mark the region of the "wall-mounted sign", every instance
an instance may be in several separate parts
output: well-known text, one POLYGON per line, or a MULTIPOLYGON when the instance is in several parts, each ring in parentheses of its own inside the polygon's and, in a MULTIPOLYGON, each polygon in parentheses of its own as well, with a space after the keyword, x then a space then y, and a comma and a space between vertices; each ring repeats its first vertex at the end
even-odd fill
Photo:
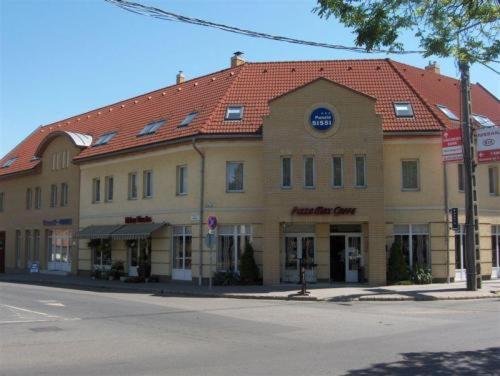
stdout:
POLYGON ((356 208, 346 208, 338 206, 333 208, 319 206, 314 208, 302 207, 293 207, 291 214, 300 215, 355 215, 356 211, 356 208))
POLYGON ((326 131, 332 128, 335 122, 335 117, 333 113, 330 109, 324 107, 320 107, 313 110, 310 116, 310 124, 315 130, 322 131, 326 131))
POLYGON ((149 216, 127 216, 129 217, 125 217, 125 222, 126 224, 141 223, 147 223, 152 222, 152 218, 149 216))
POLYGON ((478 161, 479 163, 488 162, 493 162, 500 161, 500 127, 495 127, 479 129, 476 131, 477 139, 477 145, 478 161))
POLYGON ((454 129, 448 129, 442 133, 442 156, 444 162, 463 162, 462 136, 460 127, 454 129))
POLYGON ((68 225, 72 225, 72 219, 70 218, 64 218, 60 219, 48 220, 43 220, 43 225, 46 226, 59 226, 57 225, 63 226, 68 225))

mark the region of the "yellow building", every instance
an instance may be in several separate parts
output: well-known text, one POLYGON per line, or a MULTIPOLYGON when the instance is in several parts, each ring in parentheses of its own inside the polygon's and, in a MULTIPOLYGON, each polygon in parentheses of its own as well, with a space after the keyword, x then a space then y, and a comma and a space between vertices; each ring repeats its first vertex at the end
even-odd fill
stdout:
MULTIPOLYGON (((240 56, 233 56, 230 68, 185 82, 180 74, 175 85, 46 126, 93 137, 91 147, 76 147, 72 165, 79 173, 78 233, 73 232, 73 239, 78 238, 78 274, 88 274, 97 269, 109 269, 114 262, 122 261, 129 276, 141 274, 141 266, 158 278, 208 283, 217 271, 238 271, 240 257, 247 243, 251 243, 265 283, 298 282, 301 259, 308 281, 385 283, 388 251, 394 241, 401 243, 409 269, 420 265, 430 268, 435 281, 458 280, 465 278, 461 235, 449 228, 447 208, 458 207, 460 223, 464 222, 461 166, 457 163, 442 164, 441 131, 460 125, 452 114, 458 114, 458 81, 439 74, 435 65, 420 69, 389 60, 362 60, 265 63, 245 63, 240 56), (208 218, 217 218, 217 227, 209 231, 208 218)), ((498 192, 498 161, 478 166, 478 190, 482 278, 498 278, 500 207, 498 192)), ((500 119, 498 100, 479 85, 472 85, 473 113, 491 119, 500 119)), ((0 179, 0 190, 6 197, 26 183, 11 173, 10 186, 0 179)), ((13 253, 8 238, 12 228, 5 220, 8 206, 0 216, 0 231, 7 229, 7 254, 13 253)), ((16 156, 15 151, 8 154, 1 163, 16 156)), ((8 256, 7 267, 15 265, 8 256)))

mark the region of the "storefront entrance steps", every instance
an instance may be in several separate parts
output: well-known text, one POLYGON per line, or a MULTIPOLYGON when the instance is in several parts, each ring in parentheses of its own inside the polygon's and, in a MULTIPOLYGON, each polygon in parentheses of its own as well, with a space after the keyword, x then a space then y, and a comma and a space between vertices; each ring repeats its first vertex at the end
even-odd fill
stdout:
POLYGON ((309 296, 299 296, 300 285, 296 284, 283 284, 271 286, 218 286, 210 288, 204 286, 200 287, 191 284, 179 283, 125 283, 118 281, 93 280, 88 277, 71 275, 65 276, 51 274, 31 273, 23 272, 21 273, 12 273, 0 274, 0 283, 21 283, 98 291, 105 291, 145 293, 167 296, 183 296, 251 299, 288 300, 337 302, 356 301, 391 301, 406 300, 419 301, 500 298, 500 280, 483 281, 483 288, 477 292, 467 291, 463 282, 446 284, 446 283, 422 285, 370 287, 366 285, 326 284, 312 284, 308 286, 309 296))

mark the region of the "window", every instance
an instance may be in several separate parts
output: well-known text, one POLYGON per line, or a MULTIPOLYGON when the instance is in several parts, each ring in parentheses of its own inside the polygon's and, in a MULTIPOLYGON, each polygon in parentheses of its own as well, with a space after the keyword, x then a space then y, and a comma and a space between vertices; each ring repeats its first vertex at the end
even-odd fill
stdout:
POLYGON ((486 116, 473 114, 472 116, 474 120, 478 122, 481 126, 486 127, 494 127, 495 125, 495 123, 487 117, 486 116))
POLYGON ((316 174, 315 167, 315 160, 313 156, 304 156, 304 187, 307 188, 314 188, 315 186, 315 179, 316 181, 315 172, 316 174))
MULTIPOLYGON (((465 244, 465 232, 464 225, 459 225, 459 227, 455 233, 455 271, 461 271, 466 269, 465 262, 464 246, 465 244)), ((454 279, 457 280, 457 272, 454 279)), ((458 278, 461 279, 463 278, 458 278)))
POLYGON ((402 190, 419 190, 419 160, 402 160, 402 190))
POLYGON ((452 111, 445 106, 443 105, 437 105, 438 108, 451 120, 458 121, 459 119, 452 111))
POLYGON ((26 193, 26 208, 27 210, 31 209, 32 205, 32 192, 31 188, 27 188, 26 193))
POLYGON ((489 166, 488 169, 489 187, 489 191, 490 195, 497 196, 499 195, 498 183, 499 177, 498 171, 498 167, 494 166, 489 166))
POLYGON ((217 254, 217 269, 223 271, 230 271, 237 272, 240 259, 246 245, 251 242, 252 230, 251 225, 237 225, 231 226, 223 225, 219 227, 217 254))
POLYGON ((340 156, 333 156, 332 159, 332 186, 335 188, 339 188, 343 187, 343 158, 340 156))
POLYGON ((143 197, 145 198, 149 198, 153 197, 153 172, 152 170, 148 170, 143 172, 143 197))
POLYGON ((21 232, 20 230, 16 230, 15 237, 15 256, 16 264, 15 262, 16 268, 21 268, 21 232))
POLYGON ((366 187, 366 157, 364 156, 355 156, 355 186, 358 187, 366 187))
POLYGON ((177 182, 177 186, 176 190, 178 195, 183 195, 187 194, 188 190, 187 189, 187 166, 183 165, 185 166, 177 166, 177 176, 176 178, 177 182))
POLYGON ((458 189, 460 192, 464 192, 465 186, 465 174, 464 165, 460 163, 460 164, 457 165, 458 173, 458 189))
POLYGON ((53 171, 57 169, 57 153, 52 153, 52 169, 53 171))
POLYGON ((429 242, 428 225, 424 224, 414 224, 412 225, 394 225, 394 240, 400 244, 407 264, 411 270, 412 268, 417 265, 427 268, 431 267, 430 257, 429 242))
POLYGON ((227 192, 242 192, 244 188, 244 171, 243 162, 227 162, 226 169, 226 188, 227 192))
POLYGON ((101 239, 95 240, 91 243, 91 248, 93 256, 93 261, 94 269, 109 269, 112 263, 111 246, 111 241, 108 239, 101 239))
POLYGON ((40 209, 41 207, 42 196, 42 192, 40 187, 36 187, 35 190, 35 209, 40 209))
POLYGON ((394 108, 396 116, 397 117, 413 117, 414 115, 413 111, 412 106, 409 102, 395 102, 394 104, 394 108))
POLYGON ((116 134, 116 132, 108 132, 110 133, 106 133, 100 136, 93 146, 98 146, 107 144, 116 134))
POLYGON ((55 207, 57 206, 57 185, 53 184, 51 186, 51 192, 50 207, 54 208, 55 207))
POLYGON ((114 189, 113 184, 114 186, 114 181, 113 176, 106 176, 105 179, 105 202, 112 202, 113 200, 114 189))
POLYGON ((25 233, 25 254, 26 266, 29 267, 31 266, 32 257, 31 242, 31 232, 30 230, 26 230, 25 233))
POLYGON ((33 233, 33 257, 33 261, 40 261, 40 230, 34 230, 33 233))
POLYGON ((146 135, 155 133, 161 126, 162 126, 167 122, 164 120, 160 120, 148 124, 139 132, 138 136, 146 135))
POLYGON ((195 112, 191 112, 191 113, 187 115, 185 119, 180 123, 179 127, 183 127, 189 125, 194 119, 197 115, 199 113, 195 112))
POLYGON ((0 192, 0 212, 3 212, 4 210, 4 199, 5 195, 4 192, 0 192))
POLYGON ((66 164, 67 157, 66 156, 67 151, 63 151, 62 153, 62 157, 61 168, 63 169, 67 167, 66 164))
POLYGON ((8 159, 2 166, 2 168, 7 168, 13 164, 17 159, 17 157, 15 157, 8 159))
POLYGON ((128 174, 128 199, 131 200, 137 199, 137 172, 133 172, 128 174))
POLYGON ((92 203, 99 203, 100 201, 100 178, 94 178, 92 182, 92 203))
POLYGON ((226 112, 225 116, 225 120, 241 120, 243 116, 243 106, 228 106, 226 112))
POLYGON ((192 231, 191 226, 175 226, 173 229, 173 244, 174 266, 175 269, 191 270, 192 252, 192 231))
POLYGON ((281 187, 284 188, 291 188, 292 186, 292 158, 288 156, 285 156, 281 157, 281 187))
POLYGON ((496 275, 500 277, 500 225, 493 225, 491 229, 492 235, 491 239, 492 259, 492 268, 496 268, 498 270, 496 275))
POLYGON ((56 168, 57 170, 61 169, 62 161, 62 157, 61 153, 58 152, 57 155, 57 164, 56 168))
POLYGON ((66 183, 62 183, 61 186, 61 206, 64 207, 68 205, 68 184, 66 183))
POLYGON ((48 262, 59 262, 67 263, 71 262, 71 244, 72 238, 70 230, 56 230, 52 231, 48 230, 47 233, 48 262))

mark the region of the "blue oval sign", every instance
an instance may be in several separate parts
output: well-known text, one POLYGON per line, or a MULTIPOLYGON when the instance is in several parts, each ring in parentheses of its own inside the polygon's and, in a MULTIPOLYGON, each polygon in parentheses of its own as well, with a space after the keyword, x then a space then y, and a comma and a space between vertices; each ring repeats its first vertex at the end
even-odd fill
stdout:
POLYGON ((332 111, 324 107, 320 107, 313 110, 310 116, 310 123, 313 128, 319 131, 324 131, 329 130, 333 126, 335 121, 335 117, 332 111))

